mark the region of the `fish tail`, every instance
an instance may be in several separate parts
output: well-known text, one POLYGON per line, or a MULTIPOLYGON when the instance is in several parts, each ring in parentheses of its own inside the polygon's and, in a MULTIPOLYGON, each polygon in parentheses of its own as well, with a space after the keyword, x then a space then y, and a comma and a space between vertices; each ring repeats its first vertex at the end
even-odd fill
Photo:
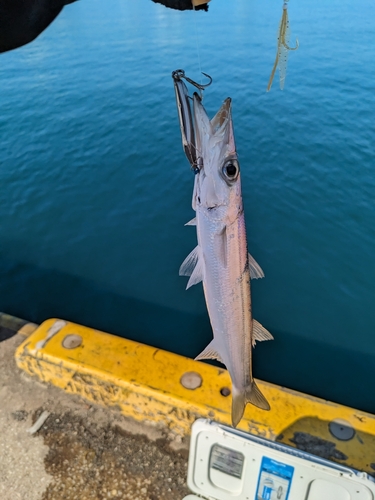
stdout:
POLYGON ((232 390, 232 424, 235 428, 239 423, 243 416, 245 408, 247 403, 250 403, 264 410, 270 410, 270 406, 268 402, 264 396, 259 389, 254 380, 242 391, 236 389, 233 385, 232 390))

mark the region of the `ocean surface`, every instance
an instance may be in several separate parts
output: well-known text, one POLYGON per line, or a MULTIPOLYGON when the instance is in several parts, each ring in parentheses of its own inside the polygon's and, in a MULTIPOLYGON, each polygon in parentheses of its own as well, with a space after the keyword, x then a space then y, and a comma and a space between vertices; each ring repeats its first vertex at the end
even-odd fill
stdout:
POLYGON ((273 333, 275 341, 258 344, 255 350, 255 375, 259 378, 375 413, 375 66, 375 4, 373 0, 317 0, 312 3, 289 1, 289 14, 292 46, 297 36, 301 47, 289 55, 285 90, 280 91, 277 74, 270 93, 265 92, 276 53, 276 34, 282 10, 282 0, 211 0, 209 12, 177 12, 145 0, 82 0, 68 6, 43 34, 26 47, 0 55, 0 310, 36 322, 56 316, 193 357, 204 348, 212 336, 201 285, 185 291, 186 279, 177 275, 180 264, 196 244, 195 229, 183 225, 194 216, 191 206, 193 175, 182 150, 171 72, 179 67, 199 82, 201 70, 211 75, 215 82, 205 91, 204 105, 212 116, 227 96, 232 97, 236 141, 240 162, 249 247, 267 277, 252 283, 254 317, 273 333))

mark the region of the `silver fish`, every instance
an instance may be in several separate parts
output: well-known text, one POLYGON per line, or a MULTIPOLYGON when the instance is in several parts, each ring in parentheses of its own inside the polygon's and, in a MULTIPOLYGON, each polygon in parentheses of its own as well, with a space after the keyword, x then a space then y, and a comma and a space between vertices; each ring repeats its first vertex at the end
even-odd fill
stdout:
POLYGON ((264 276, 262 269, 248 253, 242 197, 240 168, 236 152, 231 113, 231 99, 227 98, 213 119, 209 119, 199 96, 195 92, 193 99, 195 134, 194 145, 197 154, 196 171, 192 204, 197 216, 187 225, 196 225, 198 244, 181 265, 179 273, 190 277, 187 288, 202 281, 204 293, 214 337, 212 341, 196 359, 215 359, 223 363, 229 371, 232 382, 232 423, 235 428, 242 418, 246 404, 250 403, 265 410, 269 410, 270 406, 252 378, 252 348, 256 341, 269 340, 274 337, 252 317, 251 304, 250 278, 259 278, 264 276))

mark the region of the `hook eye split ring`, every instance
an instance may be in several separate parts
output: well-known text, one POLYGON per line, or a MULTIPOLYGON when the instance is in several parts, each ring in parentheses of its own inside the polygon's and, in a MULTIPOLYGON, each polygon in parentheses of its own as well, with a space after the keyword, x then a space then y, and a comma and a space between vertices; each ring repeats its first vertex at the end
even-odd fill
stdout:
POLYGON ((192 167, 194 174, 196 175, 200 172, 203 167, 203 158, 199 156, 197 159, 196 163, 192 167))
POLYGON ((200 90, 204 90, 206 88, 211 84, 213 80, 211 76, 206 73, 202 72, 203 75, 207 77, 210 81, 206 84, 200 84, 198 83, 186 76, 184 70, 177 70, 172 72, 172 78, 177 81, 182 79, 183 78, 188 82, 195 87, 200 90))

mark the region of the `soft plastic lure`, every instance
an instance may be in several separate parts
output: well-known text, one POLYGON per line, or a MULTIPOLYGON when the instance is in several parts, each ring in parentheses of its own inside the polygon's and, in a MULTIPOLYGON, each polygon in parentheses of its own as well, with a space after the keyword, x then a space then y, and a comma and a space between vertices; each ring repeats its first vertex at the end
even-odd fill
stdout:
POLYGON ((293 51, 298 49, 299 45, 298 39, 296 39, 296 47, 290 47, 289 44, 290 32, 288 14, 288 0, 284 0, 282 17, 280 23, 278 32, 277 45, 277 50, 275 62, 270 77, 267 88, 267 93, 271 88, 272 84, 277 67, 279 68, 280 85, 280 89, 283 90, 285 82, 287 64, 288 54, 289 51, 293 51))

